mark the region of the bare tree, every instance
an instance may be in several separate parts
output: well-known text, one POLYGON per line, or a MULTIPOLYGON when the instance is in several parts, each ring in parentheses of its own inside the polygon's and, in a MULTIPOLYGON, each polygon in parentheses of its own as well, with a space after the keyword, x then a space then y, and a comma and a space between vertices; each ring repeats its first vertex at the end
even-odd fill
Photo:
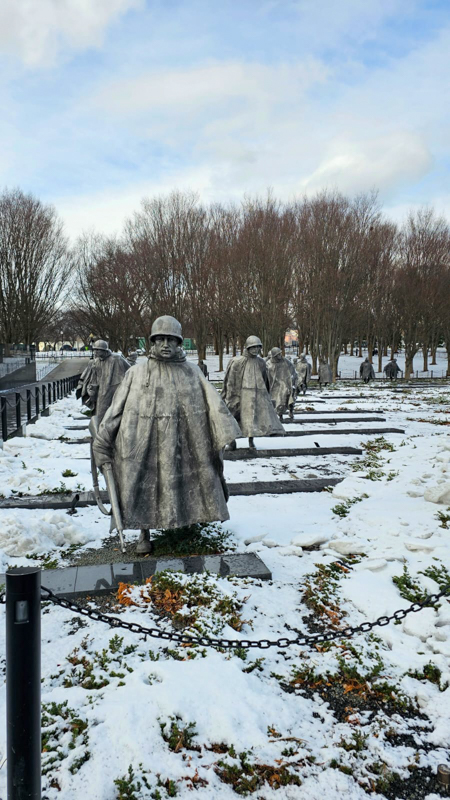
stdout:
POLYGON ((436 312, 441 300, 440 295, 441 277, 445 272, 449 257, 449 227, 445 219, 436 216, 432 209, 420 209, 410 213, 402 229, 400 239, 400 255, 396 278, 396 302, 405 348, 405 377, 409 378, 413 370, 413 359, 422 345, 428 346, 430 335, 436 337, 436 332, 433 333, 434 322, 437 318, 436 312))
POLYGON ((69 289, 71 266, 62 224, 52 206, 46 205, 31 195, 16 189, 11 191, 5 190, 0 196, 0 337, 8 348, 12 342, 22 342, 28 346, 39 339, 40 333, 56 316, 69 289))
POLYGON ((75 250, 75 258, 78 270, 78 298, 72 311, 84 327, 90 327, 93 334, 107 340, 113 349, 118 348, 126 354, 129 348, 136 346, 136 340, 139 335, 145 298, 140 281, 140 276, 135 267, 135 261, 122 242, 115 239, 86 234, 77 243, 75 250))

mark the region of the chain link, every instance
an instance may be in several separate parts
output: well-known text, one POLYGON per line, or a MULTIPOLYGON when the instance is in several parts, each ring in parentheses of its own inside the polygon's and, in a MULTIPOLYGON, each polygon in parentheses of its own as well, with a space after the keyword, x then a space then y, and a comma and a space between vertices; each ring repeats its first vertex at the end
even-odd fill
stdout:
MULTIPOLYGON (((158 628, 147 627, 135 622, 128 622, 117 617, 108 615, 94 609, 88 609, 64 598, 59 598, 50 590, 42 586, 42 600, 51 602, 56 605, 94 620, 103 622, 114 628, 119 628, 152 637, 185 645, 197 645, 205 647, 216 647, 224 649, 249 649, 253 648, 266 649, 277 647, 284 649, 293 645, 311 647, 344 638, 349 638, 359 633, 366 633, 377 627, 383 627, 394 621, 403 620, 409 613, 416 613, 424 608, 435 604, 442 598, 450 594, 450 583, 438 593, 427 595, 423 601, 413 603, 408 608, 396 610, 389 616, 384 615, 371 622, 364 622, 354 627, 349 626, 339 630, 309 635, 305 634, 292 639, 284 637, 272 640, 267 639, 255 640, 222 639, 206 637, 198 637, 172 631, 164 631, 158 628)), ((5 603, 5 592, 0 594, 0 603, 5 603)))
MULTIPOLYGON (((94 609, 88 609, 64 598, 59 598, 50 590, 45 587, 41 587, 43 601, 49 601, 56 605, 94 620, 103 622, 114 628, 119 628, 152 637, 185 645, 198 645, 206 647, 216 647, 224 649, 249 649, 253 648, 266 649, 273 647, 287 648, 293 645, 312 647, 316 645, 334 641, 338 639, 349 638, 358 633, 366 633, 377 627, 383 627, 394 621, 403 620, 409 613, 417 613, 425 607, 436 604, 441 598, 450 595, 450 584, 445 586, 439 593, 427 595, 423 601, 413 603, 408 608, 396 610, 389 616, 381 616, 372 622, 364 622, 354 627, 349 626, 337 631, 299 636, 293 639, 283 637, 273 640, 266 639, 255 640, 222 639, 206 637, 197 637, 181 633, 165 631, 158 628, 150 628, 135 622, 128 622, 117 617, 108 615, 94 609)), ((0 595, 0 604, 6 604, 6 594, 4 590, 0 595)))

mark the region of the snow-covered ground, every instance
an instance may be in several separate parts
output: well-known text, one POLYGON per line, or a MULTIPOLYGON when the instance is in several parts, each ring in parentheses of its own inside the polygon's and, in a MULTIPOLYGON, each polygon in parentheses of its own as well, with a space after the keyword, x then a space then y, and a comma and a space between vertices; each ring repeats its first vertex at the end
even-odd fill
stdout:
MULTIPOLYGON (((336 800, 372 797, 437 800, 441 795, 434 778, 438 763, 450 765, 450 601, 443 599, 437 608, 427 608, 396 623, 313 649, 298 646, 226 651, 180 646, 113 629, 49 605, 42 616, 42 670, 44 798, 107 800, 179 797, 230 798, 245 794, 266 800, 336 800)), ((179 616, 196 613, 189 630, 236 639, 274 639, 359 624, 409 606, 411 601, 450 582, 450 388, 415 389, 405 395, 376 387, 338 387, 334 392, 307 395, 307 407, 317 411, 358 410, 351 423, 325 424, 317 413, 297 416, 304 428, 333 430, 333 434, 256 440, 256 446, 273 449, 321 446, 367 446, 362 456, 282 457, 224 463, 229 482, 339 476, 346 478, 332 490, 313 494, 238 496, 229 499, 230 521, 223 524, 238 552, 257 552, 273 573, 273 581, 175 576, 167 606, 179 588, 192 603, 179 609, 179 616), (346 428, 404 428, 405 434, 343 435, 346 428), (370 409, 382 409, 386 422, 357 422, 370 409), (194 603, 200 586, 205 600, 199 608, 194 603)), ((63 438, 82 438, 87 432, 67 430, 67 426, 84 425, 79 405, 72 396, 53 405, 51 415, 28 427, 26 438, 8 440, 0 452, 0 493, 6 497, 91 487, 88 444, 68 444, 63 438)), ((99 548, 108 534, 108 521, 92 506, 71 517, 62 511, 0 510, 0 573, 9 565, 69 562, 69 547, 99 548)), ((119 606, 123 619, 172 630, 171 612, 160 615, 139 586, 130 591, 138 606, 119 606)), ((4 653, 4 606, 0 606, 0 653, 4 653)), ((0 768, 0 797, 6 797, 6 767, 0 768)), ((0 730, 0 766, 5 757, 5 727, 0 730)), ((5 687, 1 687, 0 704, 5 705, 5 687)))

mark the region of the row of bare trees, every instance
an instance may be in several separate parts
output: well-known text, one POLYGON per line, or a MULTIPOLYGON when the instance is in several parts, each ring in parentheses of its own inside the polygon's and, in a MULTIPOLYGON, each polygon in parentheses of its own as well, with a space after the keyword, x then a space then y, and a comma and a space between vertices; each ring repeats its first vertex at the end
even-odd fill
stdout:
POLYGON ((287 328, 297 329, 301 348, 307 349, 316 365, 318 356, 328 358, 336 375, 341 351, 366 340, 370 354, 377 343, 380 369, 382 353, 395 352, 401 342, 405 348, 406 376, 411 373, 414 354, 423 349, 425 370, 429 351, 434 363, 437 346, 444 341, 450 352, 450 231, 448 222, 427 208, 411 213, 401 228, 384 217, 374 193, 348 198, 336 192, 325 192, 284 205, 272 196, 245 200, 240 204, 202 206, 195 194, 187 192, 143 200, 141 207, 126 223, 120 237, 85 235, 69 250, 54 210, 18 190, 0 194, 0 341, 29 343, 61 330, 69 341, 76 331, 86 343, 90 334, 107 339, 112 347, 126 352, 139 335, 148 341, 152 322, 157 315, 170 313, 181 320, 185 333, 196 341, 200 359, 204 357, 207 344, 213 342, 222 361, 224 350, 235 352, 251 332, 260 335, 265 350, 283 343, 287 328))
POLYGON ((47 206, 32 196, 17 189, 12 191, 7 190, 0 194, 0 342, 4 343, 7 356, 11 344, 20 342, 29 345, 37 340, 43 329, 55 319, 70 285, 69 280, 72 269, 72 262, 62 224, 52 206, 47 206))

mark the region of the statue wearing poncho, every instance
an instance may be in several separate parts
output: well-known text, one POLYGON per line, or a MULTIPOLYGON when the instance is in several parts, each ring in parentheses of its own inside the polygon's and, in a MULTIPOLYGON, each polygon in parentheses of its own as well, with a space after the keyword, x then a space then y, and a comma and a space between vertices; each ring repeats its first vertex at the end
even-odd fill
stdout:
MULTIPOLYGON (((213 387, 205 378, 198 367, 188 362, 182 348, 181 325, 168 316, 157 319, 151 331, 171 327, 177 332, 177 337, 165 336, 151 336, 154 345, 147 363, 139 364, 127 372, 100 427, 93 446, 97 465, 112 463, 125 529, 142 529, 141 544, 149 529, 177 528, 195 523, 229 519, 226 484, 223 478, 222 449, 240 434, 239 427, 213 387)), ((137 552, 151 552, 144 548, 137 552)))
POLYGON ((97 340, 93 346, 94 360, 89 372, 89 366, 82 375, 84 382, 80 388, 80 395, 85 405, 93 411, 97 419, 98 426, 112 402, 113 397, 125 374, 130 368, 130 363, 120 354, 111 352, 105 340, 97 340))
POLYGON ((284 429, 277 416, 269 392, 269 384, 266 363, 259 355, 262 346, 258 337, 252 336, 247 339, 243 355, 231 359, 228 365, 223 384, 222 397, 230 411, 239 423, 242 433, 241 435, 249 438, 250 447, 254 447, 253 436, 284 435, 284 429))
POLYGON ((283 356, 280 348, 274 347, 270 352, 270 358, 267 363, 267 367, 271 397, 278 415, 281 421, 283 415, 289 407, 291 419, 293 417, 293 405, 294 401, 293 390, 292 364, 283 356))

